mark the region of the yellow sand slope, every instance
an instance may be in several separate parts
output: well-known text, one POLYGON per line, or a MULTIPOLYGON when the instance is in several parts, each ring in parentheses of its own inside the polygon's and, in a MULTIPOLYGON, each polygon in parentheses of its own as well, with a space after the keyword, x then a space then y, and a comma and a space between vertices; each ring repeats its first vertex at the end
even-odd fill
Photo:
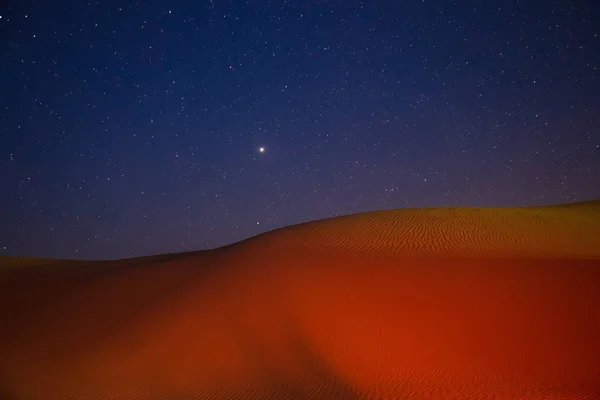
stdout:
POLYGON ((392 210, 354 215, 292 226, 211 251, 103 262, 52 262, 0 257, 0 399, 28 400, 77 399, 363 399, 600 399, 600 201, 558 206, 504 209, 451 208, 392 210))

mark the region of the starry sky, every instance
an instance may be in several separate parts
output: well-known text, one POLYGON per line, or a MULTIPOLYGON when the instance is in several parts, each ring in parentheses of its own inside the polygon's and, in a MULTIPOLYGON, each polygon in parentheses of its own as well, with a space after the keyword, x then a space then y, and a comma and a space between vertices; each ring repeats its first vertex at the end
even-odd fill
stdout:
POLYGON ((522 206, 600 199, 600 6, 597 1, 424 1, 291 0, 55 1, 0 1, 0 255, 106 259, 214 248, 269 230, 314 219, 379 209, 437 206, 522 206))

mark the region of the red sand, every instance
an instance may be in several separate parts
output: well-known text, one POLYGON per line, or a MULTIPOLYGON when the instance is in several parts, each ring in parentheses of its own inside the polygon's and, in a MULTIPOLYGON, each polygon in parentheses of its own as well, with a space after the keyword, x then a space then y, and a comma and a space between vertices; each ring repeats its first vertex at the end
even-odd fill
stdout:
POLYGON ((573 205, 520 209, 436 209, 383 211, 314 222, 271 232, 228 247, 213 251, 105 262, 64 262, 5 258, 0 261, 0 399, 16 400, 91 399, 600 399, 600 201, 573 205))

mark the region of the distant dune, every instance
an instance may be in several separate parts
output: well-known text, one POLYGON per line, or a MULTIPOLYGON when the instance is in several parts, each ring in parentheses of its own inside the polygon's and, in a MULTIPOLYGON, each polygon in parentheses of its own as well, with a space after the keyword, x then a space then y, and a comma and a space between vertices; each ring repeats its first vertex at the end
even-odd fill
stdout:
POLYGON ((286 227, 215 250, 101 262, 0 257, 0 400, 127 399, 495 399, 569 400, 600 399, 600 201, 554 206, 518 208, 444 208, 389 210, 346 216, 286 227))

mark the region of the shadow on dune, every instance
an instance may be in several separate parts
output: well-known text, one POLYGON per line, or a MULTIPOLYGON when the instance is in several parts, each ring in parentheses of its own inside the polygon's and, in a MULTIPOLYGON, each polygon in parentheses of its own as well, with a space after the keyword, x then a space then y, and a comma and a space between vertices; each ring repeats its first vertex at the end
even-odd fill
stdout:
POLYGON ((292 368, 300 366, 301 374, 292 373, 281 366, 281 362, 275 359, 269 360, 268 348, 269 344, 251 333, 249 329, 237 326, 233 331, 238 333, 238 342, 243 349, 251 365, 260 365, 264 371, 260 379, 260 398, 269 399, 307 399, 358 400, 362 398, 356 391, 329 367, 324 360, 310 345, 309 341, 297 326, 281 317, 283 332, 283 336, 288 344, 293 362, 292 368))
POLYGON ((267 338, 256 332, 256 326, 248 326, 258 321, 245 322, 235 315, 226 315, 229 322, 229 331, 235 334, 234 338, 248 364, 260 369, 255 381, 250 383, 254 390, 249 393, 241 388, 231 388, 231 395, 218 398, 271 399, 293 400, 302 399, 361 400, 367 397, 359 395, 353 387, 329 365, 325 359, 312 344, 309 338, 299 325, 293 321, 280 304, 277 293, 268 289, 263 294, 267 302, 262 305, 269 310, 262 310, 271 316, 270 322, 275 324, 276 339, 267 338), (273 339, 281 346, 279 351, 273 351, 273 339))

